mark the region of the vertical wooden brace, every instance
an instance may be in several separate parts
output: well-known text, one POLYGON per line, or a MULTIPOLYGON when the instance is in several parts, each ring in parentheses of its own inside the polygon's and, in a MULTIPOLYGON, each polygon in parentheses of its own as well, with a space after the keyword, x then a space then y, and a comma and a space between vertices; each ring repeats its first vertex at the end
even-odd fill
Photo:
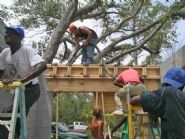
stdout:
POLYGON ((57 91, 57 96, 56 109, 56 139, 58 139, 58 135, 59 131, 58 129, 59 115, 59 96, 58 95, 59 93, 57 91))
POLYGON ((118 73, 118 66, 114 66, 114 75, 116 76, 118 73))
POLYGON ((98 106, 98 92, 96 92, 96 101, 95 106, 98 106))
POLYGON ((88 76, 87 73, 87 66, 83 66, 83 77, 87 77, 88 76))
POLYGON ((68 66, 67 69, 67 75, 65 76, 70 77, 71 75, 71 66, 68 66))

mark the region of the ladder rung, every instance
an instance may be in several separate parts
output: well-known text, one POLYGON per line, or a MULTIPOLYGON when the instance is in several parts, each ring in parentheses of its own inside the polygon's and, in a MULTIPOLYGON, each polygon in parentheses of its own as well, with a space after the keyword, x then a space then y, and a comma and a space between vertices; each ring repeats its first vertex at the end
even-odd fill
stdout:
MULTIPOLYGON (((127 117, 129 115, 127 114, 118 114, 120 115, 112 114, 105 114, 105 117, 127 117)), ((132 116, 147 116, 149 114, 147 113, 143 112, 145 113, 134 114, 133 112, 132 116)))
POLYGON ((142 107, 138 106, 131 106, 131 109, 134 110, 142 110, 142 107))
POLYGON ((112 114, 105 114, 105 117, 127 117, 127 114, 118 114, 120 115, 112 114))
MULTIPOLYGON (((0 113, 0 118, 11 118, 12 117, 12 113, 0 113)), ((21 114, 17 113, 17 117, 20 117, 20 115, 21 114)))
POLYGON ((4 121, 0 120, 0 125, 7 125, 11 124, 11 121, 4 121))

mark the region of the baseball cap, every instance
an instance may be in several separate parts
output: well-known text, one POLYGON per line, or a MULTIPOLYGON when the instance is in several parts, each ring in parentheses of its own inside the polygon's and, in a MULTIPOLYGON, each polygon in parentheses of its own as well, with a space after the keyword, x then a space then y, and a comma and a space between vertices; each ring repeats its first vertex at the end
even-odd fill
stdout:
POLYGON ((172 67, 169 69, 168 70, 164 76, 163 79, 162 83, 167 83, 174 87, 179 88, 180 88, 185 85, 185 70, 184 70, 180 68, 172 67))
POLYGON ((8 30, 12 30, 18 33, 19 36, 22 40, 25 36, 25 34, 23 28, 20 28, 22 27, 15 25, 13 25, 5 28, 8 30))

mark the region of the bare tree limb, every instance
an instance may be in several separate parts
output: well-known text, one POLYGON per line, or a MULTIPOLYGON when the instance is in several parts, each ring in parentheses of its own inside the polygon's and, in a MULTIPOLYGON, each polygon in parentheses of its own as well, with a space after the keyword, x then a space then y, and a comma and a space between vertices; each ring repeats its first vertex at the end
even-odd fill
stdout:
MULTIPOLYGON (((114 12, 101 11, 96 13, 85 15, 83 16, 83 20, 88 19, 92 19, 92 18, 96 19, 101 17, 103 15, 110 14, 108 15, 113 14, 120 14, 116 12, 114 12)), ((74 19, 76 20, 81 19, 81 16, 79 16, 74 19)))
POLYGON ((73 64, 78 57, 82 54, 81 51, 79 53, 80 48, 74 48, 74 49, 71 56, 68 61, 67 65, 69 65, 73 64))
POLYGON ((67 48, 68 50, 66 41, 64 41, 64 45, 65 49, 64 54, 64 58, 63 61, 66 57, 67 53, 67 48))
POLYGON ((109 60, 104 63, 108 64, 111 63, 120 58, 126 55, 126 54, 130 54, 130 53, 142 48, 143 45, 147 42, 155 35, 157 31, 159 31, 161 27, 162 27, 164 23, 160 23, 150 34, 150 35, 143 40, 140 44, 133 48, 128 50, 129 51, 126 51, 121 54, 116 56, 109 60))
POLYGON ((155 54, 157 53, 148 48, 144 46, 141 47, 146 51, 147 51, 151 54, 155 54))
POLYGON ((97 8, 97 6, 101 5, 101 0, 94 0, 96 1, 92 4, 83 8, 79 9, 76 14, 76 19, 82 18, 81 17, 85 15, 86 15, 91 12, 97 8), (77 18, 77 17, 78 17, 79 18, 77 18))
POLYGON ((46 50, 44 57, 44 58, 47 63, 51 63, 57 52, 59 47, 59 45, 61 41, 61 39, 66 31, 66 30, 71 22, 72 22, 75 16, 77 9, 77 5, 78 1, 76 1, 68 7, 63 17, 61 18, 59 23, 53 32, 53 34, 49 45, 47 49, 46 50))
POLYGON ((173 17, 177 16, 183 18, 185 18, 185 13, 181 12, 176 12, 178 13, 173 13, 172 15, 173 17))
POLYGON ((129 49, 135 47, 131 44, 121 44, 123 45, 119 45, 115 46, 113 50, 112 51, 112 52, 121 51, 127 49, 129 49))
POLYGON ((119 25, 119 26, 111 31, 110 31, 103 35, 98 39, 98 42, 105 38, 106 37, 110 35, 114 32, 115 32, 120 29, 125 22, 131 19, 137 15, 141 9, 141 8, 143 5, 144 1, 142 0, 139 7, 138 8, 133 15, 130 16, 124 19, 119 25))
MULTIPOLYGON (((150 29, 156 25, 160 23, 161 20, 158 20, 152 23, 146 27, 132 33, 128 35, 124 36, 122 36, 117 40, 108 45, 108 46, 101 51, 101 56, 103 57, 109 53, 111 51, 112 51, 113 48, 119 43, 125 40, 133 37, 150 29)), ((101 59, 100 58, 99 54, 98 56, 95 57, 95 60, 101 59)))

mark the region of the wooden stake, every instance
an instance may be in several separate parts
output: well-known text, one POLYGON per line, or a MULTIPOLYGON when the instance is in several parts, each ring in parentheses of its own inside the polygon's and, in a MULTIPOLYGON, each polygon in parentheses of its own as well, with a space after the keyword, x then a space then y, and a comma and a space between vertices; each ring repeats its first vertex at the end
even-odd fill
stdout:
POLYGON ((60 113, 58 113, 59 109, 58 111, 59 107, 59 101, 58 94, 60 93, 57 93, 57 97, 56 108, 56 139, 58 139, 58 128, 59 116, 58 114, 60 113))

